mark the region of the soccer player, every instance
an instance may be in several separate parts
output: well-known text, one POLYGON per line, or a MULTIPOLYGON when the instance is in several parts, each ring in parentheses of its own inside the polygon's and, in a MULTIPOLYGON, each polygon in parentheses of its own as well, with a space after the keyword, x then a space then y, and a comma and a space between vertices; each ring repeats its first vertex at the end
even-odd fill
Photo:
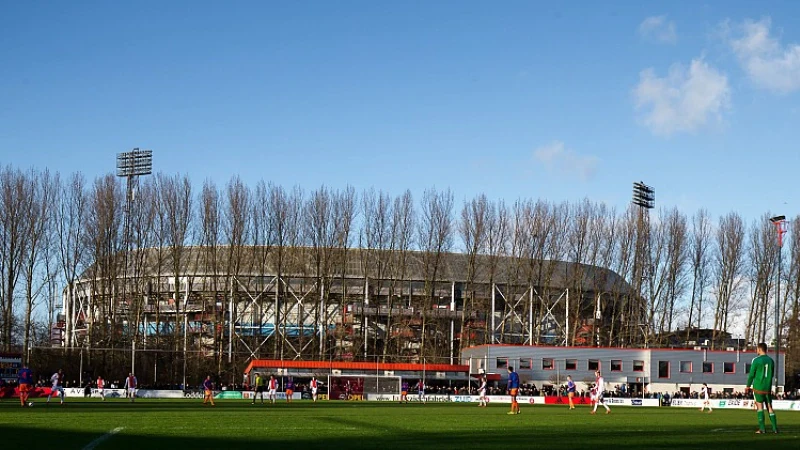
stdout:
POLYGON ((20 396, 21 406, 24 407, 28 405, 28 399, 31 388, 33 385, 33 379, 31 370, 28 368, 27 364, 23 364, 21 368, 18 373, 18 381, 20 396))
POLYGON ((317 377, 312 377, 310 384, 313 402, 317 402, 318 382, 316 378, 317 377))
POLYGON ((270 400, 273 405, 276 401, 277 381, 274 376, 275 375, 270 375, 270 378, 268 384, 268 397, 270 400))
POLYGON ((576 391, 576 385, 572 379, 572 378, 569 374, 567 377, 567 393, 569 404, 569 410, 575 410, 574 402, 573 398, 575 397, 576 391))
POLYGON ((596 403, 597 399, 597 389, 595 384, 592 384, 591 388, 590 389, 590 403, 591 407, 594 407, 596 403))
POLYGON ((400 403, 404 403, 402 402, 408 403, 408 397, 407 397, 409 389, 409 383, 405 380, 403 380, 401 386, 401 390, 400 403))
POLYGON ((251 404, 255 404, 256 398, 260 397, 261 402, 262 406, 264 402, 263 399, 265 388, 265 380, 260 373, 256 373, 255 380, 255 393, 251 404))
POLYGON ((51 376, 51 391, 47 399, 46 403, 49 403, 51 398, 54 393, 58 392, 60 400, 60 404, 63 405, 64 401, 65 393, 63 387, 63 373, 62 369, 60 369, 51 376))
POLYGON ((138 383, 137 379, 133 373, 129 373, 128 377, 126 379, 124 387, 132 403, 135 401, 135 395, 138 383))
POLYGON ((591 414, 595 414, 598 404, 602 405, 606 410, 606 414, 610 414, 611 412, 610 408, 605 404, 604 399, 604 379, 601 374, 599 370, 595 371, 596 381, 596 400, 591 414))
POLYGON ((508 366, 508 371, 509 375, 507 387, 508 393, 511 397, 511 410, 507 414, 511 415, 516 414, 520 414, 520 410, 519 405, 517 401, 517 397, 520 383, 519 375, 514 370, 513 366, 508 366))
POLYGON ((764 409, 767 409, 773 433, 778 433, 776 417, 773 408, 771 395, 775 364, 774 360, 766 354, 767 350, 767 344, 762 342, 758 344, 757 349, 758 356, 752 360, 751 366, 747 381, 746 389, 750 390, 752 385, 756 406, 759 428, 755 433, 762 434, 766 433, 764 415, 764 409))
POLYGON ((103 401, 105 401, 104 392, 104 386, 105 384, 103 378, 99 375, 97 381, 97 386, 98 392, 103 401))
POLYGON ((709 398, 709 389, 707 385, 707 383, 703 383, 701 390, 701 394, 703 399, 702 407, 700 408, 700 412, 703 412, 706 406, 707 406, 709 410, 708 413, 712 413, 712 410, 709 398))
POLYGON ((215 406, 213 398, 213 383, 209 374, 203 382, 204 394, 203 406, 210 401, 211 406, 215 406))
POLYGON ((479 397, 479 407, 487 407, 486 397, 487 381, 485 377, 481 375, 480 380, 480 385, 478 389, 479 397))
POLYGON ((423 403, 425 403, 425 384, 423 379, 420 379, 417 384, 418 396, 418 400, 423 403))
POLYGON ((285 385, 285 390, 287 404, 292 402, 292 398, 294 391, 294 384, 293 379, 292 377, 288 377, 288 378, 285 385))

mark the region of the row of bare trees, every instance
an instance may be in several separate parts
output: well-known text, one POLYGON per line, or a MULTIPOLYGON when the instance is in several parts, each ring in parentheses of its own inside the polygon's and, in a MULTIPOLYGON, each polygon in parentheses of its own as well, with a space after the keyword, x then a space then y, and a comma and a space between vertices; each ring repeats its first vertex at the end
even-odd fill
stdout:
MULTIPOLYGON (((142 179, 129 199, 124 182, 108 174, 88 182, 81 173, 64 176, 44 170, 23 170, 9 166, 0 169, 0 345, 5 349, 47 346, 61 296, 74 300, 76 279, 91 279, 93 292, 150 292, 153 282, 144 276, 155 264, 158 280, 172 280, 169 286, 176 303, 190 291, 198 266, 214 281, 215 302, 225 298, 232 284, 223 279, 247 273, 285 272, 293 265, 291 248, 303 247, 312 261, 315 288, 324 303, 334 284, 346 290, 345 276, 356 267, 372 281, 371 292, 388 292, 389 310, 402 292, 409 258, 417 254, 425 282, 424 310, 438 302, 437 283, 444 279, 444 257, 451 252, 463 253, 467 262, 460 276, 465 288, 460 329, 467 329, 471 312, 489 307, 476 296, 476 279, 501 282, 510 278, 536 278, 542 286, 553 276, 538 260, 558 260, 578 263, 567 276, 578 292, 583 288, 584 271, 596 265, 616 272, 646 299, 646 311, 617 310, 618 317, 603 344, 676 345, 692 339, 692 329, 712 328, 714 345, 723 345, 722 336, 733 335, 753 342, 770 340, 775 326, 772 314, 776 293, 778 254, 775 231, 766 214, 749 222, 734 211, 715 220, 703 209, 690 216, 676 208, 665 208, 649 215, 635 208, 619 210, 587 200, 574 203, 555 203, 544 200, 493 201, 482 195, 458 202, 451 190, 426 189, 417 203, 409 190, 396 196, 373 188, 360 193, 351 188, 288 189, 262 180, 253 188, 234 176, 224 187, 207 180, 198 190, 188 177, 162 174, 142 179), (144 252, 123 250, 155 248, 157 262, 146 259, 144 252), (124 271, 138 286, 116 283, 124 271), (514 264, 499 272, 501 258, 511 258, 514 264), (203 252, 188 252, 190 246, 202 246, 203 252)), ((112 348, 142 337, 143 326, 120 327, 122 323, 139 324, 145 298, 132 298, 124 314, 109 301, 99 305, 87 338, 90 345, 112 348)), ((792 227, 784 250, 780 312, 781 333, 800 348, 798 321, 800 290, 800 228, 792 227)), ((421 351, 435 356, 454 352, 452 330, 426 331, 431 322, 423 321, 421 351)), ((157 330, 150 346, 186 350, 186 336, 177 325, 169 330, 157 330)), ((401 350, 403 335, 385 337, 386 346, 377 347, 378 335, 366 333, 367 321, 363 320, 365 347, 384 355, 401 350)), ((321 323, 327 323, 334 305, 324 304, 308 310, 321 323)), ((465 332, 457 345, 463 347, 495 339, 493 329, 489 336, 473 337, 465 332)), ((327 356, 330 342, 310 340, 299 344, 327 356)), ((276 338, 272 350, 278 356, 297 349, 276 338)), ((292 310, 289 301, 279 304, 276 313, 287 324, 292 310)), ((574 304, 567 313, 577 322, 585 305, 574 304)), ((217 363, 221 365, 226 343, 216 340, 217 363)), ((343 311, 346 293, 330 300, 343 311)), ((612 303, 620 289, 599 294, 612 303)), ((279 292, 288 288, 278 283, 279 292)))

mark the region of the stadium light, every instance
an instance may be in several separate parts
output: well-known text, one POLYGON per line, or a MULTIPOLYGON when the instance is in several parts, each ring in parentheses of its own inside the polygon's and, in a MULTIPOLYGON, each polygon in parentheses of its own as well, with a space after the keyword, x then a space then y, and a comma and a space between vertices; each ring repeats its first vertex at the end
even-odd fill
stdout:
POLYGON ((777 285, 774 310, 775 336, 775 385, 777 390, 778 382, 779 355, 780 343, 780 317, 779 313, 781 300, 780 293, 783 236, 787 231, 785 227, 786 221, 785 215, 779 215, 769 219, 772 224, 775 225, 777 234, 778 256, 777 279, 777 285))
POLYGON ((646 209, 653 209, 655 206, 655 189, 652 187, 647 185, 642 182, 633 182, 633 198, 632 202, 636 205, 646 209))
MULTIPOLYGON (((126 152, 118 153, 116 159, 117 176, 126 178, 126 202, 123 229, 123 266, 122 299, 125 300, 125 295, 128 270, 128 257, 130 242, 130 218, 131 204, 133 200, 134 187, 138 182, 138 177, 142 175, 148 175, 152 173, 152 150, 141 150, 135 147, 132 151, 126 152)), ((132 339, 131 346, 131 372, 135 374, 135 339, 132 339)))
MULTIPOLYGON (((636 293, 641 299, 642 295, 642 285, 647 275, 645 272, 646 263, 642 261, 641 253, 646 253, 646 248, 641 248, 639 243, 645 227, 645 217, 649 211, 655 207, 655 189, 641 181, 633 183, 633 194, 632 203, 639 207, 639 214, 636 251, 634 265, 634 273, 639 275, 635 277, 636 288, 635 286, 636 293)), ((649 326, 645 325, 647 328, 643 329, 645 344, 645 348, 649 347, 648 337, 649 339, 649 326)), ((647 232, 644 243, 642 245, 646 247, 649 239, 649 227, 647 227, 647 232)), ((631 345, 633 342, 633 333, 636 328, 631 328, 631 345)))

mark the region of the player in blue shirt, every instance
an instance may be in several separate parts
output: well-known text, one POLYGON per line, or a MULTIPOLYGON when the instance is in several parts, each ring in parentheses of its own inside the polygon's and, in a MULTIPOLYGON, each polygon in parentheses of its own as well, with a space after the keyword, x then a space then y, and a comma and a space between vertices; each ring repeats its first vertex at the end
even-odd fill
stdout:
POLYGON ((573 399, 576 393, 576 386, 571 376, 567 375, 567 394, 569 402, 569 409, 574 410, 575 408, 573 399))
POLYGON ((401 390, 400 403, 404 403, 402 402, 408 403, 408 399, 407 397, 409 389, 409 384, 407 381, 403 380, 401 387, 401 390))
POLYGON ((204 394, 204 398, 203 402, 204 406, 209 400, 212 407, 216 405, 213 400, 213 383, 210 375, 203 381, 204 394))
POLYGON ((511 397, 511 411, 508 412, 509 415, 520 414, 520 410, 519 405, 517 401, 517 397, 520 383, 519 376, 514 370, 513 366, 508 366, 509 375, 507 388, 508 392, 511 397))
POLYGON ((27 366, 27 364, 23 364, 22 368, 18 371, 18 381, 20 396, 21 406, 24 407, 28 405, 28 399, 30 391, 33 385, 33 381, 32 372, 27 366))

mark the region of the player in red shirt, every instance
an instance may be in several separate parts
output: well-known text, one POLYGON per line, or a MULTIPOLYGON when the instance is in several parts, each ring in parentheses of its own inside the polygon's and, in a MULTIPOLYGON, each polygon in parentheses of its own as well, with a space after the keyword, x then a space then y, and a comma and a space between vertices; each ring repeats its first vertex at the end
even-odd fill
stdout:
POLYGON ((102 401, 105 401, 104 392, 104 383, 105 385, 103 378, 100 376, 98 376, 97 383, 98 394, 102 397, 102 401))

